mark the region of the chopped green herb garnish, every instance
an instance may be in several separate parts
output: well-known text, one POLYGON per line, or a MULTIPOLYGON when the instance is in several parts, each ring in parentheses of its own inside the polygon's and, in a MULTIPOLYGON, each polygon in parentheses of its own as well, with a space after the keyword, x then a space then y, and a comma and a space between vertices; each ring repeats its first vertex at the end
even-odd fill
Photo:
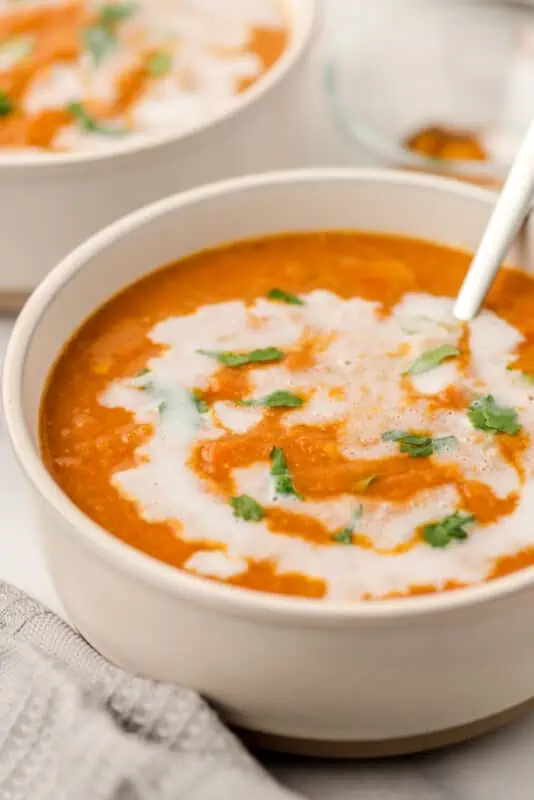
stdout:
POLYGON ((0 117, 6 116, 12 112, 15 107, 13 101, 9 97, 6 92, 0 89, 0 117))
POLYGON ((100 22, 103 26, 112 28, 118 23, 124 21, 134 15, 137 10, 137 3, 133 2, 124 2, 120 3, 111 3, 101 6, 98 17, 100 22))
POLYGON ((109 127, 100 123, 88 114, 83 105, 79 102, 72 102, 67 106, 67 110, 71 113, 79 125, 81 129, 89 133, 95 133, 110 136, 121 136, 128 132, 124 129, 109 127))
POLYGON ((364 492, 368 489, 375 483, 378 478, 378 475, 371 475, 356 483, 354 487, 353 491, 358 492, 364 492))
POLYGON ((432 437, 400 431, 391 430, 384 433, 382 436, 383 441, 390 442, 398 442, 400 446, 399 448, 401 453, 406 454, 413 458, 428 457, 456 446, 458 440, 454 436, 450 436, 433 439, 432 437))
POLYGON ((234 517, 247 521, 260 522, 265 515, 265 510, 252 497, 245 495, 240 495, 242 496, 233 497, 230 502, 234 510, 234 517))
POLYGON ((284 354, 277 348, 273 347, 259 349, 246 353, 238 353, 227 351, 198 350, 199 353, 214 359, 225 366, 232 367, 238 367, 252 363, 261 363, 278 361, 284 358, 284 354))
POLYGON ((161 77, 167 73, 168 73, 172 66, 173 60, 172 53, 165 51, 158 51, 149 56, 146 63, 146 69, 151 76, 157 78, 161 77))
POLYGON ((196 392, 192 392, 191 395, 193 401, 198 412, 201 414, 207 413, 209 410, 209 406, 207 402, 196 392))
POLYGON ((348 527, 342 529, 336 533, 332 535, 332 540, 337 543, 347 545, 351 545, 353 541, 353 530, 348 527))
POLYGON ((520 431, 522 426, 518 421, 518 415, 515 409, 505 406, 499 406, 491 395, 487 395, 477 400, 468 407, 468 416, 472 424, 476 429, 492 433, 505 433, 514 437, 520 431))
POLYGON ((143 377, 149 374, 150 372, 150 370, 146 367, 142 369, 133 377, 138 378, 143 377))
POLYGON ((157 410, 160 415, 161 415, 167 410, 168 406, 168 405, 167 401, 163 400, 158 403, 157 410))
POLYGON ((408 455, 413 458, 419 458, 432 456, 434 451, 433 442, 432 437, 416 436, 411 436, 409 435, 399 440, 400 444, 400 452, 408 455))
POLYGON ((282 448, 274 447, 271 451, 270 455, 271 461, 271 470, 270 474, 275 478, 275 489, 276 495, 289 496, 293 496, 302 499, 296 490, 289 472, 287 463, 282 448))
POLYGON ((90 51, 96 65, 106 56, 115 49, 117 43, 117 39, 115 31, 117 24, 127 19, 135 13, 137 7, 135 3, 129 2, 122 3, 113 3, 102 6, 98 15, 97 22, 93 25, 86 28, 82 31, 82 36, 85 47, 90 51))
POLYGON ((354 524, 361 516, 363 512, 363 506, 360 504, 355 510, 351 524, 338 531, 332 536, 332 540, 337 543, 345 545, 351 545, 353 542, 354 524))
POLYGON ((117 41, 115 34, 111 29, 102 25, 94 25, 86 28, 82 31, 82 37, 85 48, 91 53, 94 63, 98 65, 101 61, 115 49, 117 41))
POLYGON ((297 408, 302 406, 304 401, 298 396, 292 393, 284 391, 276 391, 261 398, 241 401, 240 405, 247 406, 251 406, 258 405, 273 408, 297 408))
POLYGON ((404 373, 406 375, 420 375, 435 368, 447 359, 459 356, 461 352, 455 347, 448 344, 445 344, 436 348, 428 350, 422 353, 404 373))
POLYGON ((298 305, 304 305, 304 301, 297 295, 290 293, 284 291, 278 288, 272 288, 267 294, 267 298, 274 301, 283 302, 287 304, 298 305))
POLYGON ((465 526, 476 521, 475 516, 456 511, 454 513, 444 518, 438 522, 426 525, 423 529, 423 536, 426 543, 436 548, 442 548, 446 547, 454 540, 466 540, 468 536, 465 526))

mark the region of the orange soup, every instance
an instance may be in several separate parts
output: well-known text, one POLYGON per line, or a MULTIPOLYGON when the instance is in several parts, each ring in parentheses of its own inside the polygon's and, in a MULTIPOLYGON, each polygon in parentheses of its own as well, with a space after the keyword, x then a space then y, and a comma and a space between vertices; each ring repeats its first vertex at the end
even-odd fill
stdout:
POLYGON ((29 149, 60 151, 93 151, 115 148, 137 136, 178 134, 201 124, 226 110, 239 94, 256 82, 281 57, 290 35, 283 0, 118 0, 0 0, 0 146, 20 153, 29 149))
POLYGON ((452 318, 453 301, 471 256, 427 242, 356 232, 275 236, 198 254, 154 272, 113 298, 86 321, 65 348, 53 370, 41 405, 41 455, 54 478, 73 502, 94 521, 136 549, 190 573, 237 586, 281 594, 352 601, 436 592, 483 582, 534 563, 534 279, 517 270, 502 269, 484 311, 469 325, 452 318))

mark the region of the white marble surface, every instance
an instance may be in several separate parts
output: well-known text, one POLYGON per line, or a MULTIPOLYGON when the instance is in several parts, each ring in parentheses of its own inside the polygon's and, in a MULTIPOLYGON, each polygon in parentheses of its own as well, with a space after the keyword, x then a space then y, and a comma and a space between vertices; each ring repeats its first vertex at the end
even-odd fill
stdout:
MULTIPOLYGON (((350 762, 338 764, 271 757, 266 760, 267 765, 282 782, 310 800, 531 800, 534 796, 534 714, 484 739, 442 753, 387 762, 350 762)), ((28 500, 27 488, 8 446, 5 428, 0 421, 0 577, 17 585, 60 613, 61 607, 47 574, 40 552, 36 526, 28 500)), ((308 93, 310 121, 315 137, 317 164, 346 163, 359 156, 355 153, 350 157, 329 123, 320 90, 322 50, 331 35, 362 0, 325 0, 327 5, 324 33, 318 44, 308 72, 307 85, 302 88, 308 93)), ((0 358, 4 352, 12 322, 8 319, 0 319, 0 358)), ((388 0, 364 0, 378 10, 385 8, 388 0)), ((465 680, 476 680, 476 675, 466 675, 465 680)))

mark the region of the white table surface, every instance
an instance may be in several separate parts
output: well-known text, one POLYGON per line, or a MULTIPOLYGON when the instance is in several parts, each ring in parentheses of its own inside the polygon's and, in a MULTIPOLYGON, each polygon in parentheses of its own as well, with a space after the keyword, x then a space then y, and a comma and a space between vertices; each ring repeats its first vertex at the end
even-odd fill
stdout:
MULTIPOLYGON (((534 715, 530 715, 515 724, 483 739, 441 753, 387 762, 361 762, 329 763, 268 756, 265 763, 281 781, 310 800, 424 800, 534 800, 534 715)), ((39 547, 37 526, 32 514, 25 482, 10 451, 4 425, 0 423, 0 577, 17 585, 61 614, 61 607, 45 568, 39 547)), ((309 115, 315 138, 316 161, 322 165, 349 163, 350 157, 329 123, 320 90, 320 79, 322 52, 325 42, 359 0, 326 0, 325 30, 309 69, 306 90, 309 96, 309 115)), ((13 320, 0 318, 0 359, 4 352, 13 320)), ((388 0, 364 0, 380 9, 388 0)), ((476 680, 476 676, 466 676, 466 680, 476 680)))

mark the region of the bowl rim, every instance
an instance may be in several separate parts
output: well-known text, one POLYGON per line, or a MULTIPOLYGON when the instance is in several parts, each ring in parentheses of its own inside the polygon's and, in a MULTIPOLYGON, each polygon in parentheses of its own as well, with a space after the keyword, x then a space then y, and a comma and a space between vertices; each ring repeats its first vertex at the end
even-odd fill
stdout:
MULTIPOLYGON (((334 37, 327 49, 324 61, 323 74, 323 87, 333 120, 338 126, 346 141, 352 145, 361 146, 370 154, 401 167, 440 173, 445 176, 462 176, 466 178, 496 180, 504 178, 510 165, 504 162, 489 159, 485 161, 457 159, 445 159, 427 156, 412 150, 393 138, 383 134, 381 130, 370 125, 358 118, 351 118, 339 91, 339 69, 350 48, 354 35, 351 30, 345 30, 334 37)), ((415 13, 439 14, 449 11, 454 8, 475 10, 482 13, 501 13, 506 10, 505 6, 492 0, 450 0, 446 3, 433 3, 426 0, 413 0, 410 9, 402 9, 403 23, 406 23, 406 14, 415 13)), ((517 0, 506 4, 510 10, 518 10, 529 13, 534 24, 534 8, 522 0, 517 0)), ((401 9, 398 3, 395 12, 399 13, 401 9)))
MULTIPOLYGON (((134 137, 120 146, 110 147, 98 152, 70 152, 62 153, 34 152, 17 155, 0 149, 0 170, 6 172, 13 170, 18 173, 26 171, 47 171, 70 166, 100 164, 107 165, 110 159, 118 159, 131 157, 188 140, 202 133, 212 131, 225 122, 231 120, 277 87, 294 69, 311 46, 319 30, 322 14, 319 0, 308 0, 301 5, 305 10, 303 25, 293 25, 293 35, 290 42, 281 56, 252 87, 237 97, 227 108, 208 120, 178 133, 154 134, 138 140, 134 137)), ((290 14, 295 7, 295 3, 302 0, 283 0, 290 14)))
POLYGON ((443 177, 416 174, 395 170, 365 168, 321 168, 274 172, 226 180, 174 195, 144 207, 113 223, 84 242, 54 268, 33 293, 17 319, 5 354, 1 388, 4 417, 14 452, 27 477, 39 496, 71 529, 69 534, 111 566, 129 574, 158 590, 184 598, 193 603, 214 606, 229 613, 308 622, 367 622, 380 620, 409 619, 429 614, 438 614, 502 598, 530 587, 534 582, 534 566, 485 583, 448 592, 405 598, 359 602, 334 602, 269 594, 215 582, 189 574, 145 554, 122 541, 91 520, 62 491, 46 469, 33 442, 24 417, 22 384, 27 351, 51 302, 76 276, 93 257, 137 228, 169 213, 220 196, 242 193, 248 190, 303 183, 368 182, 434 189, 444 193, 472 199, 491 207, 497 197, 495 192, 443 177))

